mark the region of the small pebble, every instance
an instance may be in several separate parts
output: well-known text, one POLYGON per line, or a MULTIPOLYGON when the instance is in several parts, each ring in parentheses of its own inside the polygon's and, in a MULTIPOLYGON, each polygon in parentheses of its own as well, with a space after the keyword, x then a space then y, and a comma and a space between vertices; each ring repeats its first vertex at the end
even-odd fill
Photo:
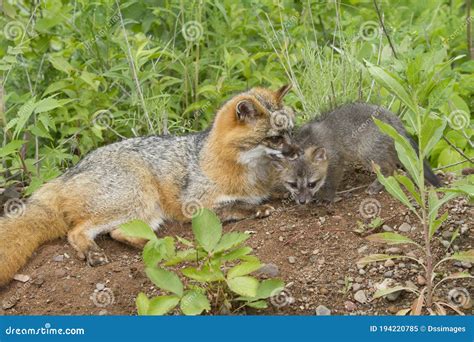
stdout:
POLYGON ((344 305, 347 311, 351 312, 356 310, 357 308, 356 304, 350 301, 346 301, 345 300, 344 305))
POLYGON ((64 259, 64 255, 55 255, 57 256, 53 257, 53 261, 58 262, 62 262, 64 259))
POLYGON ((358 290, 354 295, 354 299, 358 302, 364 304, 367 302, 367 298, 366 294, 364 290, 358 290))
POLYGON ((99 291, 101 291, 105 289, 105 285, 101 283, 97 283, 96 285, 96 289, 99 291))
POLYGON ((290 256, 289 258, 288 256, 288 260, 290 264, 294 264, 296 262, 296 258, 294 256, 290 256))
POLYGON ((327 316, 331 315, 331 311, 327 307, 323 305, 319 305, 316 309, 316 315, 319 316, 327 316))
POLYGON ((22 274, 15 274, 13 278, 15 280, 25 283, 29 281, 31 279, 30 276, 22 274))
POLYGON ((258 271, 259 274, 270 278, 278 276, 280 272, 279 273, 279 269, 277 265, 270 263, 262 266, 258 271))
POLYGON ((426 284, 426 280, 423 276, 419 275, 417 277, 417 283, 421 286, 425 285, 426 284))
POLYGON ((410 232, 411 230, 411 225, 405 222, 403 223, 402 223, 398 229, 399 231, 404 232, 410 232))
POLYGON ((389 232, 393 231, 393 228, 387 225, 383 225, 382 228, 384 231, 389 232))
POLYGON ((385 267, 391 267, 395 266, 395 262, 393 260, 389 259, 390 260, 386 260, 384 264, 385 267))

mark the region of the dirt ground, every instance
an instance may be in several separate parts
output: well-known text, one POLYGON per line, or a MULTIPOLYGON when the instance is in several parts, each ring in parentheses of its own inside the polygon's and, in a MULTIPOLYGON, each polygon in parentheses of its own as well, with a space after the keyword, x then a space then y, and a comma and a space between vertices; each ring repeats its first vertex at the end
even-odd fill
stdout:
MULTIPOLYGON (((324 312, 323 305, 336 315, 391 315, 401 309, 409 307, 416 296, 404 291, 390 301, 384 298, 371 300, 375 289, 388 283, 415 286, 420 289, 423 282, 421 267, 410 261, 381 262, 358 269, 356 260, 373 253, 392 253, 407 252, 419 256, 420 252, 409 245, 388 246, 369 242, 364 237, 367 233, 357 233, 358 221, 366 223, 371 220, 362 217, 360 209, 362 203, 377 200, 380 210, 379 216, 385 220, 384 226, 377 228, 372 232, 380 232, 393 229, 396 233, 403 223, 403 233, 421 242, 421 228, 415 217, 385 192, 369 197, 361 188, 341 193, 338 202, 329 207, 312 204, 300 207, 293 203, 273 202, 277 210, 269 218, 258 220, 247 220, 225 225, 224 231, 247 231, 252 233, 249 243, 264 263, 272 265, 268 268, 286 282, 287 286, 283 294, 273 299, 269 309, 261 311, 253 310, 237 314, 314 315, 318 312, 324 312)), ((27 282, 15 280, 0 290, 0 314, 9 315, 136 315, 134 299, 141 290, 150 295, 158 292, 145 275, 139 251, 123 245, 105 236, 98 239, 98 243, 104 248, 111 262, 103 266, 92 268, 77 258, 74 251, 64 238, 42 246, 19 273, 26 276, 27 282)), ((449 246, 449 250, 465 250, 474 248, 474 207, 468 205, 465 199, 460 198, 449 204, 449 219, 434 239, 434 252, 437 258, 444 256, 453 232, 459 228, 461 235, 449 246)), ((447 281, 437 289, 435 298, 448 303, 450 291, 460 290, 474 298, 474 281, 470 279, 447 281)), ((371 182, 372 176, 359 171, 344 181, 343 189, 351 189, 371 182)), ((159 235, 191 236, 190 225, 166 225, 159 235)), ((474 269, 470 263, 457 263, 449 261, 444 264, 443 273, 468 272, 473 275, 474 269)), ((472 306, 466 305, 462 312, 469 315, 474 313, 472 306)))

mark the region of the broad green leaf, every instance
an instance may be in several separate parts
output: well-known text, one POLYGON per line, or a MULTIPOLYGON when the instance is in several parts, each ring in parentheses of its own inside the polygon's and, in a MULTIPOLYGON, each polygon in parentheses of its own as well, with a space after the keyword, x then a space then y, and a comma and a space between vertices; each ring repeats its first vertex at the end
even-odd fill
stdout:
POLYGON ((397 255, 379 254, 374 254, 367 256, 360 259, 357 262, 358 265, 365 265, 373 262, 384 261, 386 260, 403 258, 406 256, 401 255, 397 255))
POLYGON ((179 302, 180 298, 179 298, 175 296, 159 296, 150 300, 147 315, 164 315, 176 307, 179 302))
POLYGON ((171 258, 164 263, 165 266, 172 266, 180 263, 186 261, 195 261, 202 260, 207 255, 205 252, 201 251, 197 251, 197 253, 195 249, 186 249, 188 250, 178 251, 175 255, 175 256, 171 258))
POLYGON ((276 296, 281 293, 280 292, 284 290, 284 286, 285 286, 284 282, 278 279, 268 279, 262 281, 259 286, 255 297, 259 299, 264 299, 268 298, 272 296, 276 296))
POLYGON ((401 135, 395 128, 388 124, 375 118, 373 120, 382 132, 390 136, 394 140, 395 144, 395 148, 399 159, 407 171, 414 180, 419 188, 422 180, 424 180, 420 178, 421 172, 419 169, 417 151, 414 150, 407 138, 401 135))
POLYGON ((415 209, 406 195, 401 188, 399 184, 396 179, 392 176, 388 177, 383 176, 378 165, 374 165, 374 169, 377 175, 377 178, 379 181, 391 195, 397 199, 407 207, 413 212, 416 213, 416 209, 415 209))
POLYGON ((415 290, 409 287, 401 286, 395 286, 395 287, 377 290, 374 294, 372 298, 375 299, 386 296, 387 295, 391 293, 392 293, 404 290, 406 291, 413 292, 417 293, 416 292, 415 290))
POLYGON ((251 247, 246 246, 234 250, 219 257, 220 260, 223 261, 232 261, 238 259, 239 259, 247 255, 253 251, 251 247))
POLYGON ((446 120, 445 120, 427 115, 424 120, 421 132, 420 143, 421 145, 422 157, 428 156, 433 148, 440 139, 443 133, 446 126, 446 120))
POLYGON ((137 297, 136 299, 136 303, 138 314, 139 315, 146 315, 148 311, 149 307, 149 302, 150 302, 147 296, 142 292, 140 292, 137 297))
POLYGON ((382 233, 378 233, 370 235, 367 238, 369 241, 379 243, 386 243, 390 245, 401 244, 413 244, 418 245, 418 244, 409 238, 403 235, 397 233, 391 232, 386 232, 382 233))
POLYGON ((227 278, 230 279, 240 276, 246 275, 251 273, 259 269, 263 265, 258 261, 255 261, 251 262, 242 262, 242 263, 235 266, 229 270, 227 274, 227 278))
POLYGON ((207 209, 202 209, 199 213, 192 218, 192 226, 193 232, 198 243, 208 252, 212 252, 221 238, 222 234, 222 226, 220 222, 218 217, 211 211, 207 209))
POLYGON ((422 205, 420 194, 418 193, 416 188, 411 179, 404 175, 399 174, 395 174, 394 176, 397 181, 405 187, 405 188, 412 196, 421 207, 421 203, 422 205))
POLYGON ((120 230, 125 234, 132 237, 136 237, 145 239, 150 240, 156 240, 157 238, 154 232, 149 225, 144 222, 140 220, 133 220, 129 222, 120 225, 120 230))
POLYGON ((205 311, 210 311, 211 307, 208 298, 203 294, 194 290, 190 290, 192 291, 187 291, 181 299, 180 306, 182 312, 186 315, 198 315, 205 311))
POLYGON ((393 94, 398 97, 401 101, 415 113, 417 113, 418 109, 416 105, 408 93, 403 87, 396 79, 395 77, 381 68, 366 61, 367 67, 370 74, 374 77, 377 82, 383 86, 393 94))
POLYGON ((183 293, 183 285, 179 278, 175 273, 161 268, 157 268, 147 267, 145 271, 148 277, 155 285, 161 289, 171 292, 181 297, 183 293))
POLYGON ((172 237, 164 237, 166 238, 159 239, 149 240, 145 246, 143 252, 143 258, 146 265, 153 267, 157 265, 157 263, 164 259, 168 260, 175 257, 175 250, 174 241, 172 237))
POLYGON ((193 243, 190 241, 184 238, 177 236, 176 235, 176 239, 179 240, 177 241, 188 247, 193 247, 193 243))
POLYGON ((221 239, 217 245, 214 249, 214 253, 217 253, 228 250, 237 246, 246 241, 250 236, 251 235, 243 233, 237 232, 231 232, 223 235, 221 239))
POLYGON ((238 277, 227 280, 227 283, 230 289, 235 293, 242 296, 249 297, 255 297, 259 286, 259 282, 256 278, 248 276, 241 276, 243 277, 238 277))
POLYGON ((439 208, 444 204, 452 199, 459 196, 460 194, 456 192, 447 192, 440 200, 437 196, 437 194, 435 190, 430 190, 429 197, 428 195, 429 218, 436 218, 439 208))
POLYGON ((187 277, 195 280, 201 282, 208 282, 221 281, 225 279, 224 275, 219 268, 213 268, 206 266, 199 270, 194 267, 189 267, 182 270, 183 275, 187 277))
POLYGON ((74 68, 65 58, 59 56, 55 56, 49 55, 49 60, 55 69, 66 73, 69 75, 72 70, 73 72, 74 68))

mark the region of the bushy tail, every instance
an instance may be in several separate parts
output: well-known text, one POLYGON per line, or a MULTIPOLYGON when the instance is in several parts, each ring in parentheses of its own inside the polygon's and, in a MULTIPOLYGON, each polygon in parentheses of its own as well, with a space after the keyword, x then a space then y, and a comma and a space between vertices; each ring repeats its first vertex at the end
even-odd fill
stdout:
MULTIPOLYGON (((424 164, 424 178, 431 184, 436 187, 440 187, 442 185, 440 179, 435 175, 428 162, 425 159, 424 164)), ((418 145, 412 138, 408 138, 412 146, 418 155, 418 145)))
POLYGON ((65 236, 67 231, 67 226, 60 211, 59 202, 59 184, 51 183, 42 187, 30 200, 26 205, 19 201, 7 203, 5 207, 5 217, 0 218, 0 286, 5 285, 26 262, 35 250, 42 244, 50 240, 60 237, 65 236))

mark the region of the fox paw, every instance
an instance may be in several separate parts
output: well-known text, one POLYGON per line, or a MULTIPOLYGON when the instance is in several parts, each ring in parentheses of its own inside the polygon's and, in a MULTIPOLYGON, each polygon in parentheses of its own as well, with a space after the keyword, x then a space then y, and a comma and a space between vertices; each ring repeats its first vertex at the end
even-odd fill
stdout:
POLYGON ((87 262, 88 265, 93 267, 98 266, 100 266, 108 263, 109 261, 106 255, 103 251, 97 250, 91 250, 89 251, 88 251, 86 256, 87 262))
POLYGON ((275 208, 270 205, 262 205, 257 208, 255 215, 256 218, 265 218, 271 215, 271 213, 275 211, 275 208))

